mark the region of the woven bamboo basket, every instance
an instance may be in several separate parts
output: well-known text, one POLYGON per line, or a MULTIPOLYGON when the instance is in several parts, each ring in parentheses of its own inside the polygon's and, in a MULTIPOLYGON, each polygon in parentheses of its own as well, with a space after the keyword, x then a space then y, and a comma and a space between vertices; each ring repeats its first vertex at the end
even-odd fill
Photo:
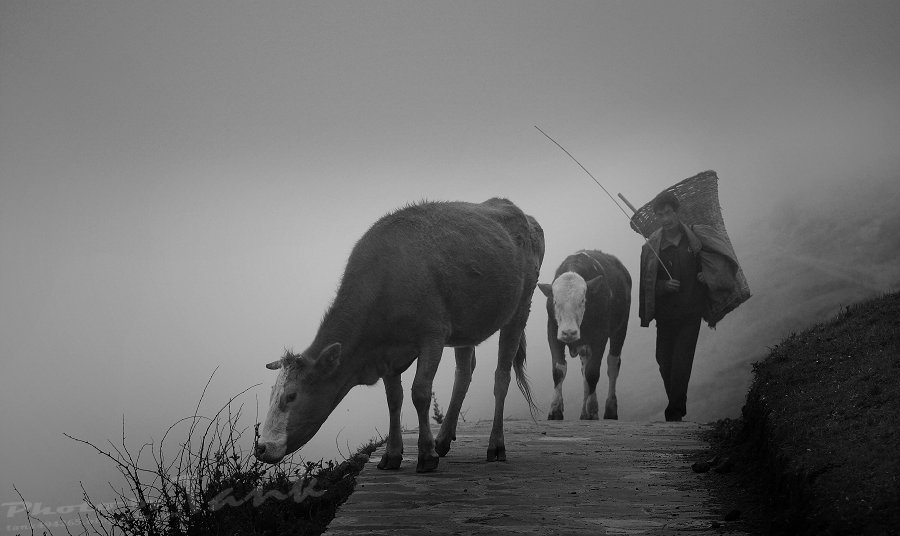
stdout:
MULTIPOLYGON (((680 203, 679 214, 681 221, 687 225, 699 224, 711 226, 723 236, 733 251, 732 244, 725 227, 718 195, 718 178, 715 171, 708 170, 686 179, 664 190, 675 194, 680 203)), ((661 226, 651 206, 652 200, 637 210, 631 220, 632 229, 647 238, 661 226)), ((737 286, 733 291, 722 315, 726 314, 751 297, 748 281, 739 265, 736 275, 737 286)))

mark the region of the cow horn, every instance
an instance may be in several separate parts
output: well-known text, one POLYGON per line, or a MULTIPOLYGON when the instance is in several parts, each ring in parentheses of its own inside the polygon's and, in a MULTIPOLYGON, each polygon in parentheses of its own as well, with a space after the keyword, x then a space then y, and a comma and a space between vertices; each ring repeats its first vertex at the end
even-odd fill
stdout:
POLYGON ((280 359, 276 361, 267 364, 266 367, 271 370, 277 370, 289 364, 299 363, 303 356, 301 353, 296 355, 287 349, 284 356, 280 359))

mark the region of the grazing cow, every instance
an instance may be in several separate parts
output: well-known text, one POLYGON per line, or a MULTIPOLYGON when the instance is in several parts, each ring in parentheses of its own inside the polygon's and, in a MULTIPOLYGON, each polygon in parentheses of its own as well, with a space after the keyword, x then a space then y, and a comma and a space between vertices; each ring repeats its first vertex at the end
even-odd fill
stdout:
POLYGON ((548 419, 562 421, 564 408, 562 387, 567 369, 565 350, 567 346, 571 357, 580 356, 584 381, 584 399, 580 419, 598 419, 598 404, 595 390, 599 378, 603 355, 608 339, 610 343, 608 363, 609 390, 604 413, 604 419, 618 419, 615 387, 621 363, 621 351, 625 340, 630 309, 631 278, 627 270, 616 257, 596 250, 582 250, 566 258, 557 270, 552 284, 540 283, 539 287, 546 297, 548 320, 547 334, 552 357, 555 391, 548 419))
POLYGON ((325 315, 312 344, 299 355, 288 354, 267 367, 280 370, 255 452, 258 459, 273 464, 309 441, 353 385, 371 385, 383 378, 391 420, 385 454, 377 467, 384 469, 398 469, 403 453, 400 418, 403 396, 400 375, 418 358, 411 394, 419 422, 417 472, 432 472, 455 438, 457 418, 475 366, 474 347, 499 330, 499 355, 494 384, 495 414, 487 452, 488 461, 505 461, 503 410, 513 366, 519 388, 534 409, 525 375, 525 327, 544 252, 543 231, 537 222, 508 200, 495 198, 479 204, 460 202, 431 202, 405 207, 378 220, 353 248, 333 304, 325 315), (447 346, 455 347, 456 373, 450 404, 436 441, 430 431, 429 414, 433 381, 443 350, 447 346))

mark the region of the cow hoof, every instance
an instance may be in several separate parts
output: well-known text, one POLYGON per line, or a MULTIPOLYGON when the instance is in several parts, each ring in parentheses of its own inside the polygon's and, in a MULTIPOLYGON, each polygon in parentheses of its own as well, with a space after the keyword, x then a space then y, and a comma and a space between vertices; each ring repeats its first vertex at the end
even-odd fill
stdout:
POLYGON ((582 414, 580 418, 582 420, 599 420, 599 418, 597 414, 582 414))
POLYGON ((607 401, 605 405, 604 419, 611 419, 618 420, 617 409, 617 402, 615 398, 607 401))
POLYGON ((439 438, 435 442, 435 451, 437 452, 438 456, 442 457, 446 456, 450 449, 451 445, 451 440, 443 440, 439 438))
POLYGON ((498 447, 500 448, 493 449, 489 448, 487 452, 487 462, 491 462, 500 461, 505 462, 506 460, 505 447, 498 447))
POLYGON ((402 460, 402 454, 394 456, 390 456, 386 452, 382 457, 380 462, 377 464, 377 468, 384 470, 397 470, 400 468, 402 460))
POLYGON ((418 473, 424 473, 431 472, 435 471, 438 466, 439 462, 439 457, 436 455, 430 455, 426 456, 420 455, 418 461, 416 471, 418 473))
POLYGON ((548 416, 548 420, 562 420, 564 419, 563 414, 561 411, 551 411, 548 416))

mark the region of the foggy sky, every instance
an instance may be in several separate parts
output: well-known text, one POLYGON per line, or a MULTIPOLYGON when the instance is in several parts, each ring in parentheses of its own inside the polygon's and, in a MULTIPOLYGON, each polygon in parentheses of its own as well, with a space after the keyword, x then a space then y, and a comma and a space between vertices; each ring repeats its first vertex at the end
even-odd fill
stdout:
MULTIPOLYGON (((717 170, 726 223, 757 300, 772 286, 756 278, 780 259, 762 266, 752 258, 772 237, 764 223, 784 199, 806 199, 835 182, 854 181, 896 192, 900 166, 900 33, 900 9, 895 2, 471 2, 197 2, 183 3, 49 2, 0 2, 0 357, 0 500, 13 501, 13 483, 31 500, 57 504, 81 503, 79 479, 102 496, 115 468, 94 453, 62 437, 64 432, 99 443, 120 439, 124 415, 129 443, 158 440, 170 423, 191 413, 209 374, 219 367, 206 398, 210 413, 247 386, 263 384, 244 397, 249 422, 264 415, 274 374, 262 367, 290 347, 300 352, 311 341, 354 243, 379 216, 421 199, 481 201, 492 196, 508 197, 541 222, 548 242, 541 280, 548 283, 561 259, 580 248, 598 248, 617 255, 636 278, 641 240, 594 183, 532 127, 540 124, 609 188, 641 204, 669 185, 707 169, 717 170)), ((388 429, 381 385, 355 388, 305 451, 311 458, 330 457, 388 429)), ((637 409, 642 400, 664 400, 651 352, 655 330, 638 328, 636 298, 618 387, 621 419, 662 418, 637 409)), ((537 292, 528 329, 529 370, 537 401, 546 409, 552 389, 542 296, 537 292)), ((465 406, 468 420, 490 417, 495 338, 478 347, 478 368, 465 406)), ((701 352, 719 337, 738 337, 744 317, 702 335, 695 380, 726 368, 701 352)), ((572 366, 566 385, 567 418, 577 418, 582 378, 572 366)), ((453 359, 448 351, 434 386, 441 402, 449 402, 453 359)), ((511 417, 528 417, 521 395, 511 388, 508 406, 511 417)), ((704 409, 703 418, 734 416, 732 407, 704 409)), ((412 404, 406 396, 403 422, 415 427, 412 404)), ((859 191, 844 189, 849 204, 859 191)), ((748 368, 728 372, 746 379, 748 368)))

